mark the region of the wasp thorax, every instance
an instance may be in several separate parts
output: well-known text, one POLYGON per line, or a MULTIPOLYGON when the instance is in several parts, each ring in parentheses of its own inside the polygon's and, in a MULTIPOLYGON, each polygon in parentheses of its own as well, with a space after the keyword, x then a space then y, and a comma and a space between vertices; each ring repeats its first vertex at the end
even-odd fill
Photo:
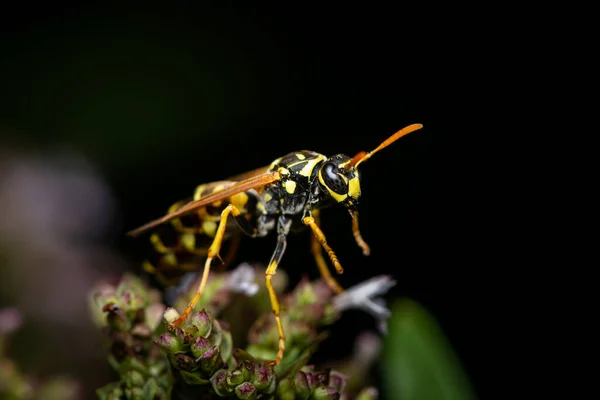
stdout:
POLYGON ((357 206, 360 195, 360 185, 358 172, 354 167, 350 167, 347 171, 345 167, 352 159, 345 155, 336 155, 327 159, 322 165, 319 171, 319 183, 333 199, 347 207, 353 209, 357 206))

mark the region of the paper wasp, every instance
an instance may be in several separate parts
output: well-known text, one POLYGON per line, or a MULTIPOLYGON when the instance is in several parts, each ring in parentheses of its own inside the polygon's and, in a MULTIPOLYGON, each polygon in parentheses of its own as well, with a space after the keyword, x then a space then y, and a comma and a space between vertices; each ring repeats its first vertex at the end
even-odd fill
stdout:
MULTIPOLYGON (((422 124, 412 124, 395 133, 370 152, 360 152, 351 158, 341 153, 330 157, 308 150, 292 152, 274 161, 269 165, 227 180, 199 186, 192 201, 175 203, 166 215, 129 232, 132 237, 170 221, 174 228, 185 235, 180 247, 199 252, 206 256, 202 278, 195 295, 178 319, 172 322, 172 327, 177 327, 185 321, 201 296, 206 284, 213 259, 219 256, 227 232, 239 231, 251 237, 263 237, 272 231, 277 232, 277 244, 265 273, 267 287, 279 334, 279 346, 276 359, 270 363, 277 364, 281 361, 285 348, 285 338, 280 316, 279 303, 271 281, 286 249, 288 232, 307 226, 312 230, 312 250, 322 277, 334 291, 339 292, 343 290, 329 272, 322 253, 323 248, 339 275, 343 269, 335 253, 327 243, 325 236, 319 227, 319 210, 337 203, 345 207, 352 217, 352 230, 357 243, 367 256, 371 251, 359 232, 357 208, 361 194, 358 166, 376 153, 405 135, 422 128, 422 124), (207 250, 195 246, 193 236, 188 236, 199 233, 211 238, 212 242, 207 250), (187 225, 183 223, 184 216, 190 215, 196 220, 196 225, 187 225), (228 218, 232 215, 234 223, 228 218)), ((160 247, 160 238, 154 235, 151 240, 160 247)))

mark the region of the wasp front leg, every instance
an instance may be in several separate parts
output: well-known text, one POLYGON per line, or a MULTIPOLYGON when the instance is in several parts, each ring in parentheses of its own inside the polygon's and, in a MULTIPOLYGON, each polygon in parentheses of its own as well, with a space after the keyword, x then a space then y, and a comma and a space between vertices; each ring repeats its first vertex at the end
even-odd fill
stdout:
POLYGON ((327 243, 326 238, 324 234, 316 223, 314 216, 308 216, 303 218, 303 223, 309 226, 312 230, 314 235, 323 248, 327 253, 336 270, 338 274, 342 274, 344 270, 341 265, 338 258, 335 253, 327 243))
MULTIPOLYGON (((323 256, 323 248, 315 233, 311 237, 311 250, 316 262, 321 275, 324 280, 327 284, 334 292, 339 294, 343 292, 343 288, 341 286, 331 274, 329 270, 328 266, 323 256)), ((317 227, 320 223, 320 214, 319 210, 312 210, 312 217, 314 218, 314 222, 317 227)))
POLYGON ((175 328, 181 325, 187 318, 193 310, 196 304, 200 298, 205 288, 208 278, 212 262, 214 258, 219 256, 227 224, 227 220, 230 214, 233 215, 236 221, 244 233, 254 237, 256 233, 249 222, 235 205, 229 204, 221 213, 220 221, 213 241, 208 250, 201 281, 194 296, 186 308, 180 316, 170 324, 171 328, 175 328))

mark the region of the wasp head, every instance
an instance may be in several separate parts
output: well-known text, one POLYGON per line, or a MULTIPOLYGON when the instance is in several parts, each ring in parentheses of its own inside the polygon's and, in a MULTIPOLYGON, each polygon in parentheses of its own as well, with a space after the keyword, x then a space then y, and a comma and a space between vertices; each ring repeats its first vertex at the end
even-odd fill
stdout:
POLYGON ((352 212, 356 210, 361 193, 359 177, 358 172, 354 166, 348 166, 352 159, 346 155, 338 154, 327 159, 321 166, 319 170, 318 177, 320 185, 324 191, 326 193, 337 202, 343 205, 352 212))

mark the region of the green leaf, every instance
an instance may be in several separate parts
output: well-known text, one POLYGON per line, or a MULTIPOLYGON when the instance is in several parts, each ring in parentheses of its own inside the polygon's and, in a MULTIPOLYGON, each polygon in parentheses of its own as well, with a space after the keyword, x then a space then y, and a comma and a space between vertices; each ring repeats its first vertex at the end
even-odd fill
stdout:
POLYGON ((415 302, 409 299, 400 299, 393 306, 389 326, 389 332, 384 341, 383 354, 383 384, 388 398, 407 400, 468 400, 476 398, 469 381, 458 359, 445 336, 435 320, 425 309, 415 302))

